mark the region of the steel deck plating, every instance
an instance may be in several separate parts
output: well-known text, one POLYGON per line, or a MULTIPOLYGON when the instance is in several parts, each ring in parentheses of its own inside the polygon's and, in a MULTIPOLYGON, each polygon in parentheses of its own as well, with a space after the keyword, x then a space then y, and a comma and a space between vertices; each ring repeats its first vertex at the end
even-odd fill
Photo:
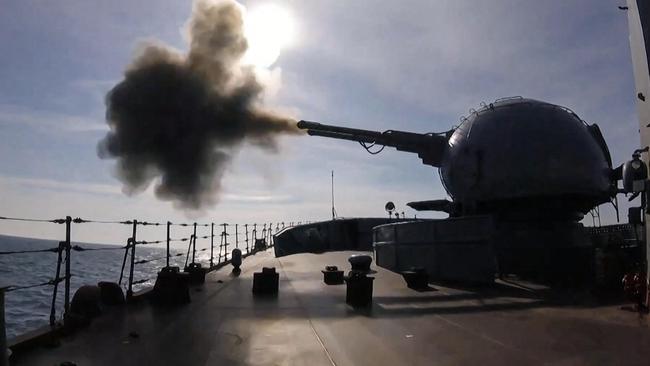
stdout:
POLYGON ((270 365, 488 365, 519 364, 589 365, 608 364, 647 365, 650 359, 650 335, 647 318, 621 309, 620 305, 598 305, 586 296, 563 294, 538 286, 499 282, 493 286, 467 289, 435 285, 428 291, 418 292, 407 288, 401 276, 374 265, 374 298, 372 308, 365 311, 355 310, 345 305, 345 285, 328 286, 323 283, 322 269, 328 264, 348 269, 347 257, 355 252, 336 252, 321 254, 303 254, 274 258, 268 250, 245 259, 239 276, 231 275, 229 266, 207 275, 205 285, 192 288, 190 305, 173 308, 157 308, 143 302, 109 310, 85 329, 63 339, 60 346, 52 349, 40 348, 14 358, 12 365, 50 365, 68 361, 81 365, 210 365, 223 364, 270 365), (274 266, 280 274, 280 290, 277 298, 259 298, 252 295, 252 274, 264 266, 274 266))

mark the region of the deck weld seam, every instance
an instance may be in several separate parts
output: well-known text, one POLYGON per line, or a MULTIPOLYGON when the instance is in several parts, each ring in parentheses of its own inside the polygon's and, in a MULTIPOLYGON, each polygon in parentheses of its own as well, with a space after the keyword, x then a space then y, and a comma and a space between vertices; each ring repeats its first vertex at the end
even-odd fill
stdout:
POLYGON ((500 341, 481 332, 478 332, 452 320, 440 315, 435 315, 435 317, 445 322, 450 325, 455 327, 467 333, 480 338, 504 348, 521 354, 525 357, 537 361, 535 362, 545 363, 545 360, 534 356, 513 346, 500 341))
POLYGON ((331 364, 331 365, 336 366, 336 364, 318 333, 315 328, 310 318, 309 320, 309 324, 317 340, 321 346, 324 352, 329 360, 331 364))
MULTIPOLYGON (((308 317, 308 322, 311 329, 316 339, 322 348, 329 361, 333 366, 338 366, 333 359, 327 348, 316 330, 310 317, 308 317)), ((292 282, 289 278, 285 276, 289 285, 293 288, 296 299, 303 311, 309 316, 309 313, 303 304, 300 298, 294 288, 292 282)), ((276 257, 276 259, 282 269, 284 275, 285 271, 281 260, 276 257)))

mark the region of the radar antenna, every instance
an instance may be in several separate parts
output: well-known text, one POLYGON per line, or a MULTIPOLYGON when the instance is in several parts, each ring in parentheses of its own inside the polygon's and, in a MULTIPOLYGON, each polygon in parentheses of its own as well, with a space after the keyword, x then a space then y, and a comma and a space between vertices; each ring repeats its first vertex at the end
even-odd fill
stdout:
POLYGON ((385 204, 385 209, 387 212, 390 219, 392 216, 392 214, 396 207, 392 201, 390 201, 385 204))

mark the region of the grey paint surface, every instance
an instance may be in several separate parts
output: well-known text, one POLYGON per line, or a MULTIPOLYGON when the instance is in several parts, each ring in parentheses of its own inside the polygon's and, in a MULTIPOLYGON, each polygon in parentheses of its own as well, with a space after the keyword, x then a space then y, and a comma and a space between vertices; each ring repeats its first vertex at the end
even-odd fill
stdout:
POLYGON ((63 341, 60 347, 53 349, 38 349, 16 361, 13 365, 51 365, 70 360, 80 365, 214 365, 218 364, 285 365, 521 365, 525 364, 588 365, 610 364, 647 365, 650 358, 650 333, 646 319, 620 310, 618 306, 598 306, 574 294, 570 296, 581 300, 567 301, 567 296, 546 293, 544 289, 497 286, 471 290, 437 286, 430 292, 416 292, 407 288, 399 275, 376 267, 373 308, 368 311, 355 311, 344 304, 345 286, 326 286, 322 281, 321 269, 327 264, 347 268, 347 258, 352 252, 296 255, 275 259, 267 251, 245 259, 240 277, 231 277, 226 269, 210 274, 202 291, 192 290, 193 303, 176 309, 155 309, 145 304, 114 311, 97 320, 87 329, 63 341), (252 272, 263 266, 274 266, 280 271, 280 293, 276 299, 252 298, 252 272), (130 331, 138 331, 139 339, 128 337, 130 331))
POLYGON ((644 49, 646 50, 646 67, 647 65, 646 73, 650 73, 650 54, 647 52, 650 48, 650 1, 646 0, 636 0, 640 22, 642 28, 643 42, 644 49))
POLYGON ((460 203, 543 197, 547 200, 559 199, 567 206, 566 199, 576 200, 577 206, 589 209, 609 194, 610 184, 609 171, 612 165, 608 162, 609 153, 601 147, 584 122, 577 116, 563 107, 535 100, 514 98, 493 103, 471 114, 454 132, 449 141, 449 147, 440 170, 443 182, 450 196, 460 203))
MULTIPOLYGON (((635 88, 634 93, 639 121, 640 145, 641 148, 650 145, 650 110, 650 56, 649 52, 650 44, 650 0, 627 0, 628 10, 628 19, 631 55, 634 74, 635 88), (645 95, 645 101, 638 98, 638 94, 645 95)), ((650 250, 646 249, 646 272, 650 274, 650 250)), ((650 247, 650 226, 646 226, 646 245, 650 247)), ((646 222, 650 219, 650 215, 646 213, 645 218, 646 222)), ((645 303, 650 302, 650 291, 648 291, 648 298, 645 303)), ((648 163, 648 155, 644 154, 644 160, 648 163)), ((650 277, 646 279, 650 284, 650 277)))
POLYGON ((460 126, 442 134, 422 134, 393 130, 380 132, 328 125, 303 120, 297 123, 298 128, 306 129, 309 135, 356 141, 367 149, 375 145, 396 147, 399 151, 416 152, 424 164, 439 167, 439 174, 445 189, 454 202, 457 211, 462 214, 480 214, 509 212, 529 214, 547 210, 555 215, 565 215, 578 222, 582 215, 601 203, 609 201, 614 183, 611 178, 612 162, 608 147, 597 125, 589 125, 567 108, 541 101, 519 97, 499 99, 476 110, 471 109, 468 118, 462 117, 460 126))

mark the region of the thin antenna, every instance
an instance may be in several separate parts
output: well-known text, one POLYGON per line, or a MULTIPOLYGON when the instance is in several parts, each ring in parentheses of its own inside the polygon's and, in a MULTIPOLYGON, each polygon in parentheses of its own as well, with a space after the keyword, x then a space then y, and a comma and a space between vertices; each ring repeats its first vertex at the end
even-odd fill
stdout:
POLYGON ((331 200, 332 208, 331 206, 332 214, 332 219, 334 220, 336 217, 336 213, 334 199, 334 172, 332 169, 331 174, 331 200))

